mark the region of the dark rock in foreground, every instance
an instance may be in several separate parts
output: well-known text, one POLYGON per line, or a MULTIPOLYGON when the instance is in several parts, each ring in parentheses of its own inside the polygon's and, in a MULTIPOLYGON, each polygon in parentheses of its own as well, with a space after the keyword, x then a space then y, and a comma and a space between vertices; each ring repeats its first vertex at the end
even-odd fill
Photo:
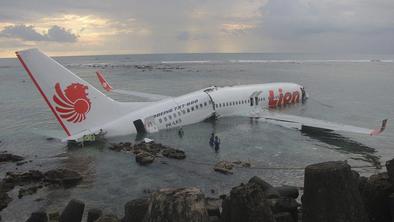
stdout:
POLYGON ((67 205, 61 214, 59 220, 59 222, 80 222, 82 219, 83 211, 84 213, 85 204, 81 201, 73 199, 67 205))
POLYGON ((282 186, 278 187, 275 187, 275 189, 280 195, 281 196, 296 199, 298 198, 299 194, 298 188, 293 186, 282 186))
POLYGON ((42 211, 37 211, 39 212, 33 212, 29 218, 28 218, 26 222, 47 222, 48 220, 48 218, 46 212, 42 211))
POLYGON ((66 169, 55 169, 57 170, 52 170, 48 171, 44 174, 45 176, 45 180, 50 183, 62 185, 66 187, 70 187, 75 185, 79 183, 82 179, 82 177, 78 172, 66 169))
POLYGON ((388 222, 392 221, 391 217, 390 208, 390 194, 394 193, 394 188, 389 179, 387 173, 381 173, 376 175, 372 175, 366 182, 360 185, 360 190, 369 218, 371 222, 388 222))
POLYGON ((102 215, 102 213, 103 215, 102 210, 98 209, 93 208, 95 209, 91 209, 88 211, 87 222, 94 222, 98 220, 102 215))
POLYGON ((392 184, 394 184, 394 159, 390 160, 386 162, 386 167, 389 179, 392 184))
POLYGON ((358 187, 358 183, 354 177, 349 165, 344 162, 339 161, 335 162, 328 162, 310 165, 306 167, 305 171, 304 188, 304 194, 302 199, 303 209, 303 222, 331 222, 335 221, 358 222, 367 222, 368 220, 358 187))
POLYGON ((123 222, 142 222, 147 212, 149 205, 149 200, 147 199, 136 199, 126 203, 125 208, 125 215, 123 219, 123 222))
POLYGON ((157 192, 153 193, 150 199, 150 202, 146 216, 144 221, 147 222, 192 222, 208 222, 209 220, 208 214, 205 205, 205 196, 199 189, 195 188, 180 188, 178 189, 163 189, 157 192))
POLYGON ((230 196, 223 200, 223 210, 221 220, 223 222, 240 222, 238 221, 247 222, 263 221, 266 222, 275 222, 275 220, 270 206, 262 189, 260 185, 250 182, 246 184, 245 183, 231 189, 230 196))
POLYGON ((0 190, 0 211, 8 206, 8 205, 12 200, 8 195, 6 192, 1 192, 0 190))
POLYGON ((24 160, 24 158, 20 156, 7 153, 0 153, 0 162, 16 162, 24 160))

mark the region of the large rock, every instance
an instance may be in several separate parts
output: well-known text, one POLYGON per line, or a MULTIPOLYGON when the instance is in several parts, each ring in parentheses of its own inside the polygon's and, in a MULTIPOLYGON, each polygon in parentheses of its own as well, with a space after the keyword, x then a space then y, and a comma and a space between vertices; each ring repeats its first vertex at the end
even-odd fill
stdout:
POLYGON ((184 151, 172 148, 167 148, 162 151, 162 155, 168 158, 179 159, 185 159, 186 157, 185 153, 184 151))
POLYGON ((252 182, 245 185, 243 184, 238 186, 231 189, 230 196, 223 200, 223 205, 222 203, 223 210, 221 216, 221 221, 224 222, 257 222, 255 221, 273 222, 275 221, 269 204, 266 199, 264 192, 261 187, 257 184, 252 182))
POLYGON ((390 204, 390 196, 394 191, 393 186, 389 179, 388 175, 385 173, 380 173, 382 174, 373 175, 364 183, 360 187, 361 194, 370 220, 372 222, 387 222, 391 221, 390 204))
POLYGON ((0 211, 8 206, 8 205, 12 200, 6 192, 1 192, 0 190, 0 211))
POLYGON ((358 184, 348 164, 340 161, 328 162, 310 165, 305 168, 304 193, 302 200, 303 208, 303 222, 331 222, 335 221, 352 222, 367 222, 368 218, 366 214, 364 205, 358 188, 358 184))
POLYGON ((288 197, 283 197, 283 196, 278 199, 270 199, 269 201, 272 211, 276 214, 284 213, 284 212, 288 213, 292 216, 292 220, 294 221, 298 221, 298 207, 299 205, 296 200, 288 197))
POLYGON ((235 165, 231 162, 227 161, 218 161, 220 162, 216 163, 213 169, 214 169, 214 171, 225 174, 233 174, 232 170, 234 166, 235 165))
POLYGON ((147 165, 153 163, 153 162, 155 158, 155 156, 148 152, 145 152, 143 151, 136 154, 135 158, 136 162, 140 164, 141 165, 147 165))
POLYGON ((205 198, 203 193, 199 189, 195 188, 180 188, 178 189, 162 189, 159 191, 152 194, 151 199, 148 210, 144 222, 208 222, 209 219, 205 204, 205 198))
POLYGON ((6 153, 0 153, 0 162, 16 162, 24 160, 24 158, 20 156, 6 153))
POLYGON ((296 199, 297 199, 299 195, 299 191, 297 187, 291 186, 282 186, 278 187, 275 187, 275 190, 281 195, 279 196, 286 197, 296 199))
POLYGON ((80 222, 82 219, 83 214, 85 206, 85 204, 81 201, 73 199, 67 205, 61 214, 59 220, 59 222, 80 222))
POLYGON ((386 167, 388 175, 389 178, 391 183, 394 184, 394 159, 390 160, 386 162, 386 167))
POLYGON ((123 222, 142 222, 145 216, 149 206, 149 202, 148 199, 136 199, 126 203, 125 208, 125 215, 123 219, 123 222))
POLYGON ((102 210, 94 208, 92 210, 91 208, 88 212, 87 222, 94 222, 98 220, 102 215, 102 213, 103 215, 102 210))
POLYGON ((280 196, 279 192, 270 184, 259 177, 255 176, 251 178, 248 183, 252 183, 257 185, 258 186, 259 186, 264 193, 266 198, 270 199, 279 198, 280 196))
POLYGON ((66 169, 57 169, 48 171, 44 174, 45 176, 45 180, 50 183, 53 184, 57 184, 62 185, 66 187, 69 187, 77 185, 82 179, 82 177, 78 172, 66 169))
POLYGON ((39 212, 33 212, 29 218, 28 218, 26 222, 47 222, 48 220, 48 218, 46 212, 42 211, 37 211, 39 212))
POLYGON ((21 186, 26 185, 32 183, 39 182, 43 180, 44 176, 40 171, 36 170, 29 170, 28 172, 22 173, 17 173, 7 172, 6 175, 1 184, 1 189, 4 191, 8 191, 12 189, 17 185, 21 186))

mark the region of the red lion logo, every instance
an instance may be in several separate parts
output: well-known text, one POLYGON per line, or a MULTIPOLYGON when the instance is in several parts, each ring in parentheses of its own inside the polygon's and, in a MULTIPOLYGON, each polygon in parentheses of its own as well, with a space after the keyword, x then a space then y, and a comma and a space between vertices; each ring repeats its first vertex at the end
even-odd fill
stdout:
POLYGON ((77 123, 81 122, 86 119, 86 115, 90 110, 91 106, 91 102, 87 96, 89 94, 85 91, 89 88, 83 84, 77 83, 73 83, 66 88, 63 93, 59 83, 55 83, 55 94, 53 97, 53 99, 56 104, 56 110, 60 115, 64 119, 65 119, 69 122, 77 123))

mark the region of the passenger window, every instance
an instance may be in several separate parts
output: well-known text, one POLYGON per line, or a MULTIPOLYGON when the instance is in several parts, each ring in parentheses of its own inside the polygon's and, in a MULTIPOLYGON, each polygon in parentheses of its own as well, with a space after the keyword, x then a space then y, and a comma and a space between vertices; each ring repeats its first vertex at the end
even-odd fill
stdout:
POLYGON ((220 107, 218 106, 220 105, 216 104, 216 108, 220 107))
POLYGON ((250 106, 253 106, 253 98, 250 98, 250 106))
POLYGON ((196 110, 198 109, 198 105, 195 106, 196 110))
POLYGON ((207 102, 204 102, 204 106, 207 106, 207 102))
POLYGON ((204 107, 203 106, 203 104, 200 104, 200 108, 204 107))
POLYGON ((191 107, 191 111, 194 111, 194 107, 191 107))
POLYGON ((190 109, 188 107, 187 110, 188 114, 190 111, 190 109))

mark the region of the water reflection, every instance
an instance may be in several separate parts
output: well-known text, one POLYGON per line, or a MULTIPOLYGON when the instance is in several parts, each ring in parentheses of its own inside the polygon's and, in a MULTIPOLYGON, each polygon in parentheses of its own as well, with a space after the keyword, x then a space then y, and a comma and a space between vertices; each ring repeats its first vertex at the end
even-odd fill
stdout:
POLYGON ((345 137, 331 130, 324 129, 306 126, 303 126, 301 131, 303 135, 307 136, 311 138, 319 141, 336 147, 335 150, 345 153, 359 154, 362 158, 352 157, 352 159, 358 160, 362 160, 370 163, 374 166, 379 169, 381 168, 380 159, 379 157, 375 155, 378 152, 375 149, 353 140, 347 137, 345 137))

